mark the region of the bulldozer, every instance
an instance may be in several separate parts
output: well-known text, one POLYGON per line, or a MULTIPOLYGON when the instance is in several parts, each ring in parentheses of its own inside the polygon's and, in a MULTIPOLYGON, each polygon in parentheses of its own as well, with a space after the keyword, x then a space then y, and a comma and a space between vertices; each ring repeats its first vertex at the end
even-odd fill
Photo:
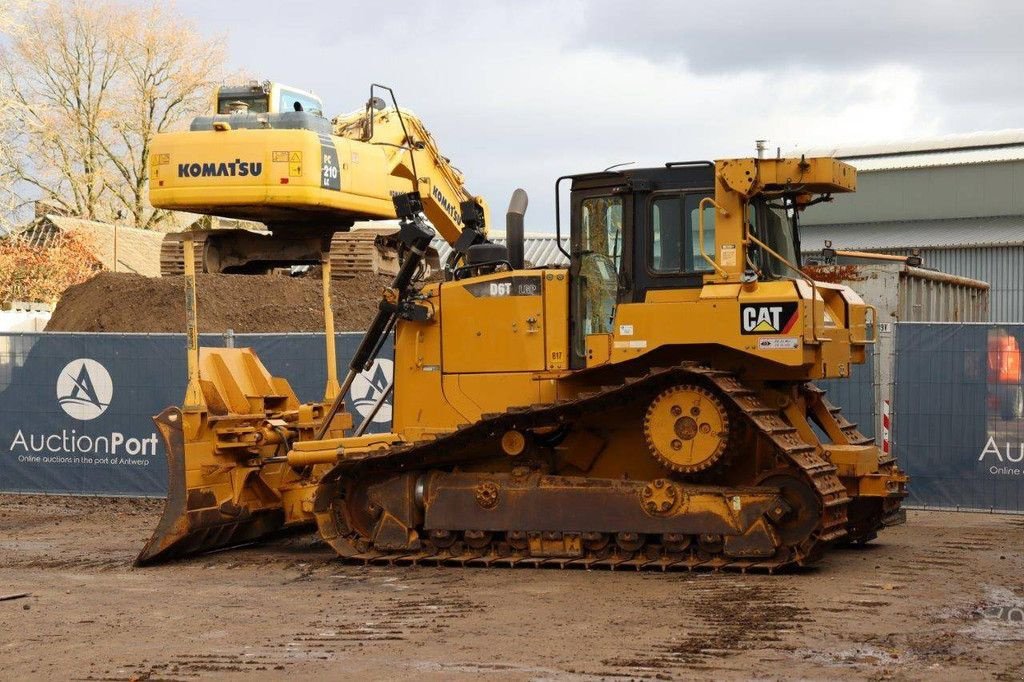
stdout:
POLYGON ((848 287, 813 281, 799 269, 799 215, 814 204, 856 189, 856 169, 833 158, 738 158, 568 175, 556 180, 556 235, 570 266, 526 268, 522 254, 526 192, 515 191, 506 218, 506 244, 490 242, 487 203, 471 194, 419 120, 374 84, 365 110, 336 121, 331 129, 284 114, 215 115, 198 130, 156 136, 153 155, 164 159, 150 191, 154 206, 266 221, 273 240, 322 246, 357 218, 399 218, 402 261, 340 383, 334 346, 328 260, 323 274, 328 376, 322 402, 300 403, 285 378, 273 376, 249 348, 198 348, 194 262, 186 239, 189 380, 184 403, 154 417, 168 452, 169 493, 159 526, 136 560, 144 565, 253 541, 289 528, 316 527, 322 539, 346 560, 375 563, 775 571, 818 561, 834 544, 870 542, 882 528, 903 522, 908 479, 895 460, 858 431, 812 382, 847 376, 874 343, 875 312, 848 287), (345 394, 386 344, 393 344, 394 376, 359 424, 345 408, 345 394), (422 281, 424 252, 436 233, 453 246, 441 281, 422 281), (391 431, 370 434, 368 423, 386 400, 393 400, 391 431), (231 161, 248 172, 220 173, 231 161), (568 227, 559 219, 567 197, 568 227))

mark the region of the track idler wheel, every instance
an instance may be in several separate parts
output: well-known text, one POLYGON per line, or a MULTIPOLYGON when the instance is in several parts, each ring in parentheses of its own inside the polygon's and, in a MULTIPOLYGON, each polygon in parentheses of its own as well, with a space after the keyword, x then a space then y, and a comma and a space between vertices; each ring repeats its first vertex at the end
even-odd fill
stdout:
POLYGON ((581 539, 584 549, 590 552, 595 553, 600 552, 606 549, 611 541, 610 537, 607 533, 593 532, 585 532, 581 534, 581 539))
POLYGON ((429 539, 433 546, 438 549, 446 549, 451 547, 456 542, 457 538, 455 534, 448 530, 436 529, 431 531, 430 530, 429 539))
POLYGON ((493 538, 493 534, 487 531, 473 530, 467 530, 464 534, 464 541, 466 546, 475 550, 482 550, 488 548, 493 538))
POLYGON ((774 527, 783 545, 796 548, 810 539, 821 522, 822 514, 821 501, 816 489, 798 472, 784 469, 768 472, 759 478, 757 485, 765 487, 778 488, 788 509, 781 509, 779 514, 773 520, 774 527))
POLYGON ((678 533, 665 533, 662 538, 662 544, 665 552, 669 554, 680 554, 686 551, 690 547, 692 539, 689 535, 678 533))
POLYGON ((708 469, 721 459, 726 451, 729 439, 730 420, 726 409, 720 400, 707 388, 691 384, 683 384, 669 388, 653 399, 646 412, 643 429, 646 441, 652 456, 668 469, 685 474, 694 474, 708 469))

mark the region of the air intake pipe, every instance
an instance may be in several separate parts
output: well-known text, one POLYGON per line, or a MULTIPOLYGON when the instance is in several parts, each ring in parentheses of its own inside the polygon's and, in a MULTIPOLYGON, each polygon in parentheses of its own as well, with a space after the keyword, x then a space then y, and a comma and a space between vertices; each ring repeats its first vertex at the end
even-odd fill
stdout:
POLYGON ((516 189, 512 195, 506 215, 506 243, 509 261, 514 269, 521 269, 525 268, 524 255, 524 217, 528 204, 528 197, 526 191, 522 189, 516 189))

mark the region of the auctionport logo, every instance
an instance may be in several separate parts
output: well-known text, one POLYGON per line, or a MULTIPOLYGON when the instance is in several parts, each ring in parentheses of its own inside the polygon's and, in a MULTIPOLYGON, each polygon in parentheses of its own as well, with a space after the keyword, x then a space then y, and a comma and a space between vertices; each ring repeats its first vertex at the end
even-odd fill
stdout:
MULTIPOLYGON (((373 406, 381 394, 386 388, 393 374, 393 361, 386 359, 377 359, 370 368, 355 377, 352 384, 352 399, 356 412, 364 418, 370 414, 373 406)), ((381 407, 373 419, 373 423, 388 423, 392 417, 392 411, 389 399, 381 407)))
MULTIPOLYGON (((18 461, 22 463, 149 466, 149 457, 157 454, 158 438, 155 432, 142 437, 134 437, 115 430, 107 434, 97 434, 88 429, 83 434, 74 429, 62 428, 48 433, 29 432, 19 429, 12 439, 8 449, 11 453, 18 453, 18 461)), ((103 364, 88 358, 80 358, 70 362, 59 372, 56 383, 57 401, 66 414, 74 419, 85 421, 93 420, 106 412, 111 403, 113 392, 111 376, 103 364)))
POLYGON ((58 375, 56 386, 57 399, 63 410, 73 418, 81 420, 92 420, 103 414, 109 406, 113 395, 112 381, 109 373, 103 365, 96 361, 88 358, 81 358, 69 362, 58 375))

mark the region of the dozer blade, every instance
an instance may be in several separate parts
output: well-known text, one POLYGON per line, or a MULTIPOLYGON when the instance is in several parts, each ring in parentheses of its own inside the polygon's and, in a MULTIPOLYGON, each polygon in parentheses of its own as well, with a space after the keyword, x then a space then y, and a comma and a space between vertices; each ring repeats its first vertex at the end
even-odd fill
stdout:
POLYGON ((182 425, 182 414, 179 408, 172 406, 153 418, 165 444, 168 467, 168 493, 163 512, 154 533, 135 560, 137 566, 150 565, 185 556, 250 542, 281 529, 285 523, 284 511, 280 508, 254 511, 239 507, 235 516, 225 513, 225 508, 216 506, 216 497, 199 489, 187 489, 186 482, 185 447, 182 425))
MULTIPOLYGON (((323 415, 323 403, 300 404, 285 380, 271 376, 251 349, 222 349, 202 348, 198 357, 203 369, 200 398, 191 400, 192 408, 170 407, 153 418, 165 444, 168 467, 168 494, 162 516, 153 535, 136 559, 136 565, 147 565, 184 556, 251 542, 281 529, 314 525, 310 501, 314 488, 308 480, 309 468, 289 466, 285 455, 293 444, 311 438, 323 415)), ((342 428, 351 426, 351 416, 340 412, 332 423, 342 428)))

